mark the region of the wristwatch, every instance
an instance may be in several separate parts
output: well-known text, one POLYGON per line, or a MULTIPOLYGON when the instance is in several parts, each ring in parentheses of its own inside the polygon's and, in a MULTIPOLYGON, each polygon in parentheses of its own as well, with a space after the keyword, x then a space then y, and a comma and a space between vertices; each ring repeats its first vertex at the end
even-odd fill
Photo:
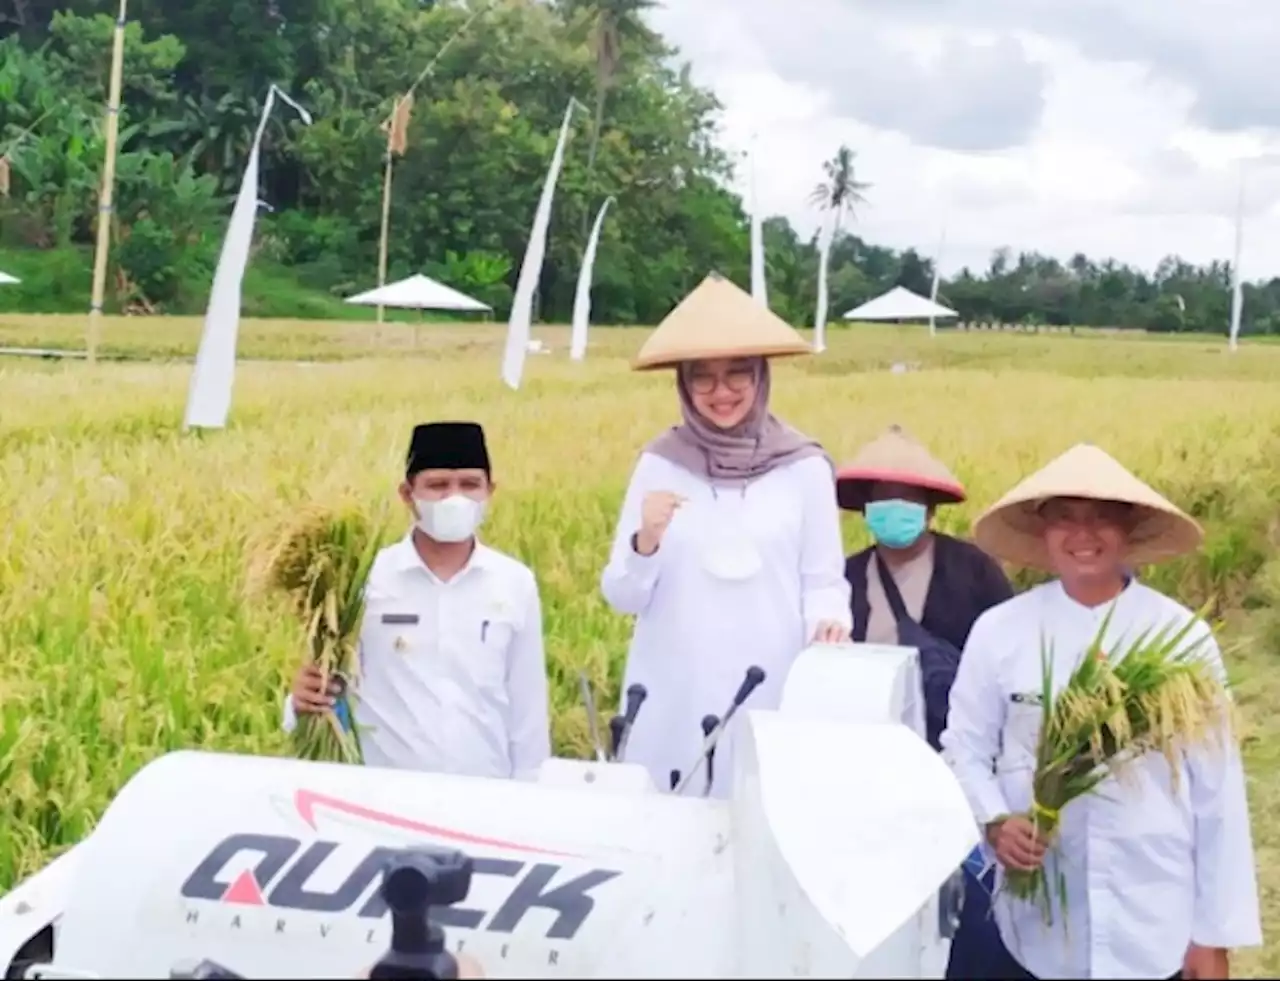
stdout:
POLYGON ((639 556, 647 558, 655 554, 658 549, 656 546, 654 552, 646 554, 639 549, 638 538, 638 531, 633 533, 630 539, 630 543, 632 551, 639 556))

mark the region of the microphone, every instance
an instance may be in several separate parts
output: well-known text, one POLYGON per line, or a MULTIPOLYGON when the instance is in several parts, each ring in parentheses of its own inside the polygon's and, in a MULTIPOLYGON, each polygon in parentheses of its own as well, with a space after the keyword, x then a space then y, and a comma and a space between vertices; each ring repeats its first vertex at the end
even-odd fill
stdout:
MULTIPOLYGON (((714 756, 716 747, 712 745, 706 752, 706 779, 703 796, 709 796, 713 782, 713 772, 714 756)), ((712 714, 707 714, 701 721, 701 727, 705 741, 719 723, 718 717, 712 714)))
POLYGON ((624 756, 631 729, 641 707, 647 696, 647 690, 643 684, 633 683, 626 690, 626 707, 623 715, 614 717, 610 724, 611 734, 613 738, 613 759, 620 762, 624 756))
POLYGON ((705 734, 699 754, 693 765, 684 775, 674 792, 680 794, 689 783, 701 764, 708 763, 708 792, 710 788, 711 777, 710 772, 711 756, 737 710, 766 678, 765 670, 753 664, 747 669, 743 680, 724 715, 713 726, 709 733, 705 734))
POLYGON ((618 752, 623 736, 623 730, 625 726, 625 718, 621 715, 616 715, 610 719, 609 725, 611 744, 609 759, 616 762, 618 756, 618 752))

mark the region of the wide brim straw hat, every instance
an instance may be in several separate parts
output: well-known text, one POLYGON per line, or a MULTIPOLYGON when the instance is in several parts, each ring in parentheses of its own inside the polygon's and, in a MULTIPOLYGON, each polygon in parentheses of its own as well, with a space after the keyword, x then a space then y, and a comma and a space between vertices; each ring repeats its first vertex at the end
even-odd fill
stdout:
POLYGON ((795 329, 746 292, 719 274, 712 272, 666 316, 646 341, 630 366, 636 371, 672 367, 686 361, 760 356, 777 357, 812 353, 811 347, 795 329))
POLYGON ((959 503, 967 499, 964 487, 946 466, 931 455, 925 446, 904 431, 900 426, 894 425, 880 436, 863 447, 850 462, 840 467, 837 472, 837 499, 842 510, 864 511, 872 485, 878 482, 892 482, 920 488, 927 492, 934 505, 959 503))
POLYGON ((1136 566, 1168 560, 1198 549, 1205 534, 1196 521, 1126 469, 1107 453, 1092 444, 1078 444, 1014 487, 977 519, 973 526, 973 537, 977 545, 990 555, 1022 567, 1054 572, 1043 539, 1044 524, 1038 508, 1052 498, 1086 499, 1127 504, 1133 508, 1133 520, 1129 528, 1127 562, 1136 566))

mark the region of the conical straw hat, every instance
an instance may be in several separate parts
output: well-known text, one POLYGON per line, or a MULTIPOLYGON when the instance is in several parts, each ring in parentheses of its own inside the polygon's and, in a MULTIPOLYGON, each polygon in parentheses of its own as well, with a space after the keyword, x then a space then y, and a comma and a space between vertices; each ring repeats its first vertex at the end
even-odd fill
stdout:
POLYGON ((880 436, 860 449, 852 461, 838 469, 837 476, 837 495, 840 508, 860 512, 865 508, 872 483, 893 482, 921 488, 928 491, 935 504, 959 503, 967 499, 963 486, 945 465, 933 457, 924 446, 900 427, 895 424, 880 436))
POLYGON ((683 361, 708 359, 759 356, 771 357, 811 353, 811 348, 796 330, 747 293, 714 271, 672 310, 649 337, 632 363, 634 370, 647 370, 674 366, 683 361))
POLYGON ((1099 448, 1090 444, 1078 444, 1017 485, 979 517, 973 527, 973 539, 982 549, 995 557, 1025 567, 1053 572, 1043 540, 1043 525, 1037 508, 1050 498, 1067 497, 1126 503, 1135 507, 1135 519, 1129 534, 1128 562, 1135 566, 1163 561, 1197 549, 1203 540, 1203 532, 1198 523, 1099 448))

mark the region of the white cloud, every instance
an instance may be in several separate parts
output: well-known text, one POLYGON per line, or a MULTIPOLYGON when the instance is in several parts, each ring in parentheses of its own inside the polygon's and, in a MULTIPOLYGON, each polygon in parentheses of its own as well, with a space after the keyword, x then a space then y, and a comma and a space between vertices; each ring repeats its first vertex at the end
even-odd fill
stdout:
MULTIPOLYGON (((1254 156, 1248 187, 1244 272, 1251 279, 1280 274, 1280 156, 1268 153, 1280 131, 1280 105, 1270 98, 1270 52, 1280 45, 1280 19, 1269 15, 1266 0, 1130 0, 1122 7, 1104 0, 664 0, 649 19, 692 64, 695 81, 713 89, 723 103, 722 144, 745 153, 758 133, 757 186, 765 213, 786 215, 803 235, 812 234, 818 219, 806 199, 822 176, 821 165, 844 142, 857 152, 859 178, 874 184, 852 230, 872 242, 934 254, 944 223, 948 229, 943 269, 986 268, 991 252, 1001 246, 1046 252, 1064 259, 1078 251, 1152 267, 1169 252, 1200 263, 1231 256, 1240 157, 1254 156)), ((747 190, 745 165, 739 172, 739 191, 747 190)))

